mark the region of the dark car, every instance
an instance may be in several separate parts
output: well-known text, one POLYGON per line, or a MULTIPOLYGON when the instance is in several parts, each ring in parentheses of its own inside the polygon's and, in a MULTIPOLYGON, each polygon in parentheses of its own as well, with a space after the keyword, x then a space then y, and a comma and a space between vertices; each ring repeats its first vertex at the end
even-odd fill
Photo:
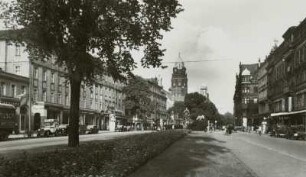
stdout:
POLYGON ((57 135, 66 136, 68 133, 68 124, 60 124, 57 131, 57 135))
POLYGON ((306 133, 304 127, 305 126, 292 126, 294 127, 290 127, 288 133, 288 138, 296 140, 305 140, 306 138, 306 133))
POLYGON ((99 130, 98 129, 96 125, 88 125, 87 124, 85 133, 88 134, 93 134, 98 133, 99 130))
POLYGON ((127 126, 123 125, 117 125, 115 131, 123 132, 128 130, 127 126))

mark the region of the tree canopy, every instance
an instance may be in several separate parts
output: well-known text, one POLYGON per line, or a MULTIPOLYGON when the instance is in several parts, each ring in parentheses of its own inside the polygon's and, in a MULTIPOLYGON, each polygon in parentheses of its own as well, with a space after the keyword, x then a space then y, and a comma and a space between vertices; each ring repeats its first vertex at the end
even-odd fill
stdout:
POLYGON ((199 115, 203 115, 208 119, 216 119, 216 118, 218 115, 218 111, 216 107, 213 102, 209 101, 206 97, 202 95, 197 92, 193 92, 195 93, 190 93, 185 96, 185 105, 190 111, 190 115, 191 119, 196 120, 196 119, 199 115))
POLYGON ((173 111, 173 113, 178 115, 179 118, 184 118, 184 111, 186 107, 185 106, 184 102, 177 101, 179 102, 175 102, 174 105, 167 110, 168 114, 171 115, 172 113, 173 111))
POLYGON ((138 117, 144 120, 145 118, 146 117, 150 115, 152 111, 152 103, 150 98, 151 94, 148 82, 144 79, 138 76, 134 76, 136 77, 132 77, 128 80, 128 84, 124 87, 123 91, 125 94, 125 107, 133 116, 137 114, 138 117))
POLYGON ((241 117, 242 119, 242 84, 241 86, 242 82, 242 72, 241 63, 239 66, 239 74, 236 74, 236 81, 234 97, 233 96, 234 104, 234 116, 240 119, 241 117))
POLYGON ((55 59, 59 65, 63 64, 67 70, 67 74, 71 83, 71 89, 69 129, 69 146, 79 146, 79 140, 78 133, 80 86, 82 81, 92 81, 99 75, 106 73, 116 79, 124 80, 127 75, 131 75, 136 64, 132 56, 131 51, 143 48, 144 55, 141 61, 142 67, 160 67, 165 50, 161 48, 160 41, 163 37, 161 32, 171 30, 171 19, 176 17, 178 13, 182 11, 181 6, 177 0, 70 0, 15 0, 2 15, 8 26, 16 24, 19 29, 21 27, 20 34, 27 43, 27 49, 31 58, 38 59, 43 59, 55 56, 55 59))

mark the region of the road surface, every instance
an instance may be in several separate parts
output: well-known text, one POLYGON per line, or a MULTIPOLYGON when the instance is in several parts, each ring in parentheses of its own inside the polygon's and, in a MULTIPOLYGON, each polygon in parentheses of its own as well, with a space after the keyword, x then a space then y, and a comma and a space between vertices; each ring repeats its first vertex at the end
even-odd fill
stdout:
POLYGON ((256 134, 250 133, 235 133, 229 136, 224 135, 224 133, 218 132, 209 134, 211 137, 225 142, 224 146, 229 149, 247 166, 256 174, 260 177, 287 177, 291 176, 298 177, 306 177, 306 141, 298 141, 272 137, 266 136, 260 136, 256 134))

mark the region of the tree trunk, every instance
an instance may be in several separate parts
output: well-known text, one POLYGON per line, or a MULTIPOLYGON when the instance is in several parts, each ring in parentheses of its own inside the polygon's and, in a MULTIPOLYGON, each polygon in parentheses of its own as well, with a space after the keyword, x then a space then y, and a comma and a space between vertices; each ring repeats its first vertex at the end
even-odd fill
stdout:
POLYGON ((71 77, 70 80, 71 84, 71 88, 70 107, 70 112, 69 125, 69 129, 68 146, 71 147, 75 147, 79 146, 79 107, 80 95, 81 77, 79 73, 75 72, 71 77))

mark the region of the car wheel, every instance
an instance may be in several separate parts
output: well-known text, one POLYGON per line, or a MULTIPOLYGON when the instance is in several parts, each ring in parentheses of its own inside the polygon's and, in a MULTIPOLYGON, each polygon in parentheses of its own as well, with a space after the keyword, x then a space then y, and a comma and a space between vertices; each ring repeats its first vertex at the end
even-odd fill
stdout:
POLYGON ((48 130, 46 133, 45 131, 45 136, 48 137, 50 136, 50 132, 48 130))

